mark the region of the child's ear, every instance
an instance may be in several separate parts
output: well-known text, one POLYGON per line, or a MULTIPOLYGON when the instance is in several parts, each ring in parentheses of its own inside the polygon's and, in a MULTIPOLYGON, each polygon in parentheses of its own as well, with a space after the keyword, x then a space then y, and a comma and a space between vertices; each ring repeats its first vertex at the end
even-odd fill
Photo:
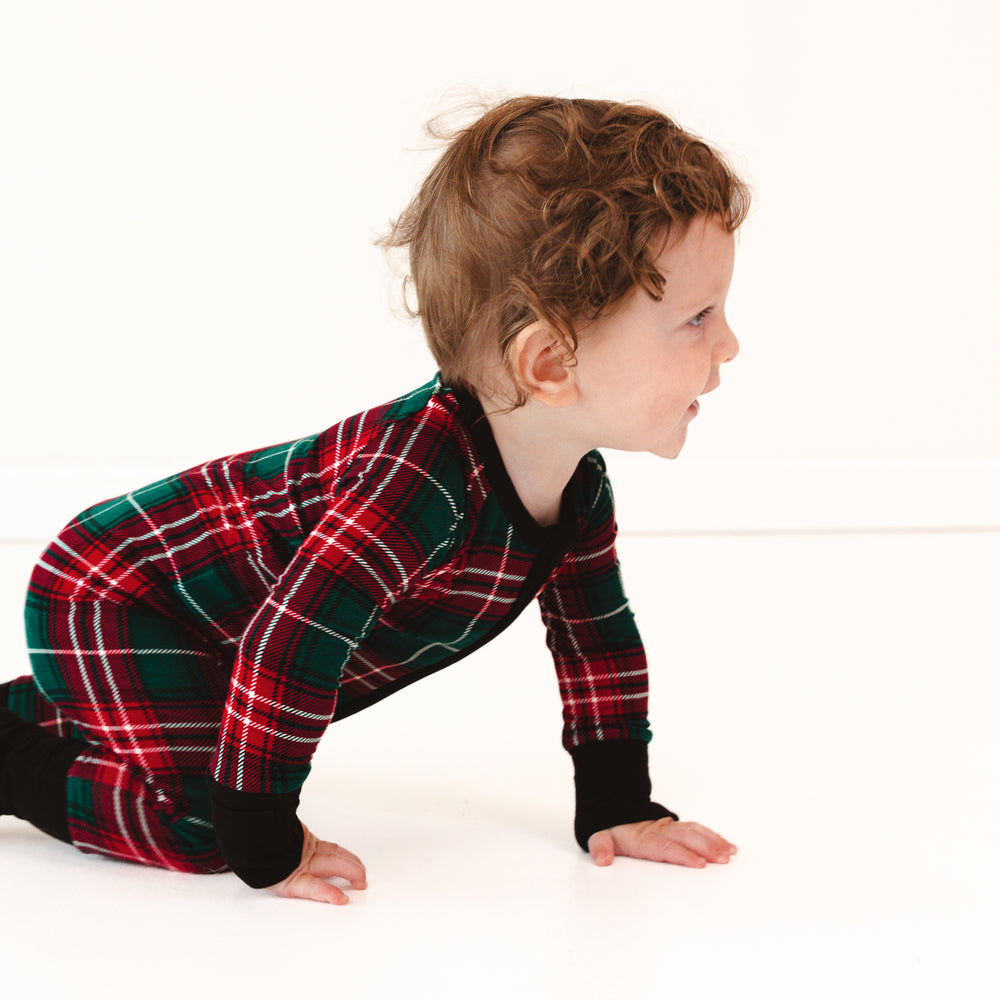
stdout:
POLYGON ((530 397, 548 406, 563 407, 574 403, 580 393, 574 369, 574 358, 569 347, 560 336, 544 323, 536 321, 523 329, 516 335, 508 350, 508 356, 516 379, 530 397))

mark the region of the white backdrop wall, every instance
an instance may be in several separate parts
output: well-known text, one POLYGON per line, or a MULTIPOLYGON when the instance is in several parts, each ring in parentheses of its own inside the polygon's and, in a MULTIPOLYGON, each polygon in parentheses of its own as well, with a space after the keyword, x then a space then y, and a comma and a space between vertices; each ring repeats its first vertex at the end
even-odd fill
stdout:
POLYGON ((996 8, 976 0, 838 3, 638 0, 626 8, 581 4, 565 10, 517 0, 489 7, 435 0, 401 9, 313 2, 3 0, 0 9, 0 323, 3 339, 0 537, 45 539, 84 505, 209 458, 306 434, 427 380, 435 368, 417 327, 393 311, 392 274, 371 240, 405 204, 435 154, 422 135, 422 123, 474 89, 636 99, 656 104, 727 151, 756 189, 755 211, 742 233, 728 311, 743 348, 694 425, 681 460, 612 455, 623 528, 655 531, 997 526, 1000 507, 1000 348, 994 305, 998 259, 996 8))

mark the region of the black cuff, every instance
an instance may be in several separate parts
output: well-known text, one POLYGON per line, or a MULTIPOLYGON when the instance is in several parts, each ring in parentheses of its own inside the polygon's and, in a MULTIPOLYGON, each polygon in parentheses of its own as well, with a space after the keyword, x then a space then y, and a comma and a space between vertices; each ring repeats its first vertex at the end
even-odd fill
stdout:
POLYGON ((89 745, 79 740, 60 737, 38 725, 25 721, 5 707, 0 707, 0 814, 10 813, 29 822, 47 834, 67 843, 72 842, 67 820, 67 774, 76 759, 89 745))
POLYGON ((658 803, 650 801, 651 785, 649 777, 647 744, 640 741, 617 740, 583 744, 571 750, 575 770, 576 808, 574 831, 577 842, 584 851, 588 851, 587 842, 593 833, 620 824, 667 817, 677 820, 678 816, 658 803))
POLYGON ((232 790, 210 779, 214 831, 223 857, 240 879, 253 888, 263 888, 280 882, 300 865, 304 837, 302 826, 296 815, 300 792, 280 793, 249 793, 232 790))

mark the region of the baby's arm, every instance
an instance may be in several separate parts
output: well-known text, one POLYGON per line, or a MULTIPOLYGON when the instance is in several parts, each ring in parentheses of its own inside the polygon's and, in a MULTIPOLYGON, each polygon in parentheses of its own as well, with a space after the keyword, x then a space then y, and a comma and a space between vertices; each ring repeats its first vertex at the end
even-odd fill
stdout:
POLYGON ((587 530, 539 598, 564 702, 564 742, 574 761, 576 793, 575 835, 579 844, 600 865, 609 865, 616 854, 696 867, 725 862, 737 851, 734 845, 700 824, 683 821, 652 799, 648 768, 647 674, 644 650, 623 590, 616 554, 613 497, 599 455, 590 456, 592 468, 600 477, 587 530))
MULTIPOLYGON (((338 874, 357 886, 365 884, 365 868, 353 854, 313 836, 297 817, 299 790, 308 773, 315 748, 334 715, 341 669, 354 650, 363 642, 381 611, 435 558, 446 558, 452 529, 462 508, 436 478, 405 466, 382 436, 377 449, 357 454, 353 465, 338 477, 337 490, 321 520, 301 546, 242 635, 235 659, 211 777, 213 821, 221 851, 232 870, 251 887, 270 889, 280 895, 344 902, 346 897, 331 885, 321 889, 322 879, 338 874)), ((420 457, 416 444, 409 450, 420 457)))

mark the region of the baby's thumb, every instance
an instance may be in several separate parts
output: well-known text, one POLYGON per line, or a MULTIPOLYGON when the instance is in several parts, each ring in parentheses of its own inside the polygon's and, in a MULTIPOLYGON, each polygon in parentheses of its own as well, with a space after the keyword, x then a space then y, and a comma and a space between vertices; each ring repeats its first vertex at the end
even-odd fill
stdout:
POLYGON ((590 855, 595 864, 602 866, 606 866, 612 863, 614 855, 614 845, 612 836, 609 830, 595 832, 588 840, 588 847, 590 855))

